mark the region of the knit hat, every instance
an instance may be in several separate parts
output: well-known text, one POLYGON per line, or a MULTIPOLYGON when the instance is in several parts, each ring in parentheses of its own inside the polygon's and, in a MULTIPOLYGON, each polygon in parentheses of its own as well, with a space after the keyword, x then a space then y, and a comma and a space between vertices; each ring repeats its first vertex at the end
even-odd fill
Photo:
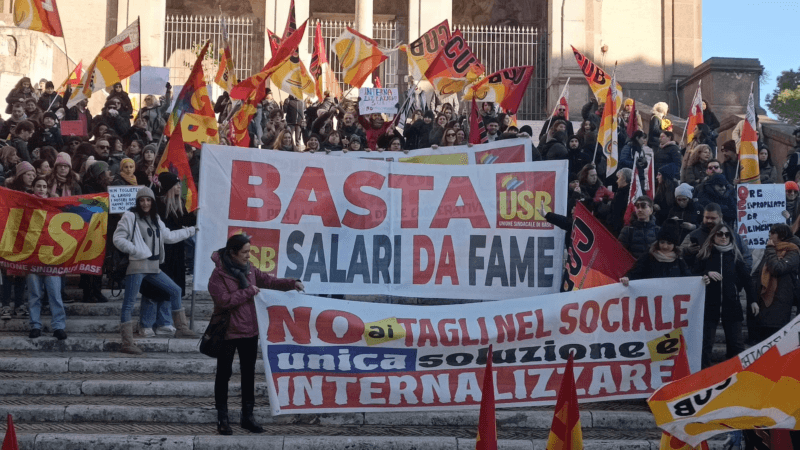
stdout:
POLYGON ((177 175, 167 171, 162 173, 158 175, 158 179, 162 194, 168 191, 173 187, 180 182, 180 180, 177 175))
POLYGON ((681 234, 680 229, 677 223, 672 219, 668 219, 662 226, 657 236, 657 241, 666 241, 671 243, 676 246, 678 246, 681 244, 680 235, 681 234))
POLYGON ((70 167, 71 168, 72 167, 71 158, 69 154, 64 152, 59 152, 57 156, 54 166, 55 168, 59 165, 66 165, 70 167))
POLYGON ((624 106, 633 106, 634 104, 634 99, 630 98, 626 98, 624 102, 624 106))
POLYGON ((158 148, 156 144, 148 144, 143 148, 142 153, 148 152, 148 151, 153 153, 156 154, 157 154, 157 148, 158 148))
POLYGON ((31 171, 35 171, 35 169, 32 164, 26 161, 22 161, 16 165, 16 177, 18 177, 27 172, 31 171))
POLYGON ((796 182, 792 181, 787 181, 785 184, 785 190, 788 191, 795 191, 800 192, 800 188, 796 182))
POLYGON ((714 185, 719 185, 726 186, 729 184, 724 174, 718 173, 708 178, 708 184, 713 186, 714 185))
POLYGON ((676 197, 681 196, 687 197, 691 199, 693 195, 693 187, 690 185, 686 183, 682 183, 676 188, 674 193, 676 197))
POLYGON ((135 162, 132 158, 126 157, 127 158, 123 158, 120 162, 120 167, 126 163, 127 162, 129 162, 135 166, 136 163, 135 162))
POLYGON ((49 112, 44 113, 42 118, 50 118, 56 122, 58 122, 58 119, 55 113, 51 112, 47 111, 49 112))
POLYGON ((148 197, 155 201, 155 196, 153 192, 150 188, 145 186, 140 189, 137 193, 136 198, 138 203, 139 198, 146 197, 148 197))
POLYGON ((661 166, 658 171, 663 177, 675 180, 678 180, 680 177, 680 167, 675 163, 672 163, 661 166))
POLYGON ((362 141, 359 135, 358 134, 354 134, 350 136, 349 140, 351 143, 354 142, 358 142, 362 145, 362 141))
POLYGON ((96 178, 98 177, 108 170, 109 167, 107 163, 103 161, 95 161, 88 169, 88 175, 92 178, 96 178))

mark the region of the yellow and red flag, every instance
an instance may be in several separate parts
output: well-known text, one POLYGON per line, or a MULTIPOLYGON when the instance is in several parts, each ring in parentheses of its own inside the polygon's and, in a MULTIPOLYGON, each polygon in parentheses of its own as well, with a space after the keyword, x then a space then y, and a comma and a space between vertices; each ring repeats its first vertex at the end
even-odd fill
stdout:
POLYGON ((250 145, 250 139, 247 128, 259 104, 266 95, 266 81, 282 63, 289 59, 298 46, 303 36, 307 21, 288 38, 282 42, 274 55, 260 72, 240 82, 230 92, 231 98, 244 101, 239 111, 235 114, 230 123, 231 131, 231 141, 233 145, 246 147, 250 145))
POLYGON ((567 274, 564 278, 564 291, 570 291, 602 286, 615 283, 628 272, 635 263, 635 259, 610 232, 582 203, 578 202, 575 207, 571 240, 571 245, 568 249, 567 274), (614 255, 613 259, 602 255, 614 255))
MULTIPOLYGON (((680 347, 677 354, 674 358, 674 363, 671 380, 673 382, 691 375, 686 348, 686 343, 682 332, 679 337, 680 347)), ((660 445, 660 450, 710 450, 706 440, 699 445, 694 447, 687 444, 675 437, 664 431, 661 438, 660 445)))
POLYGON ((236 85, 238 81, 235 73, 234 66, 227 27, 225 22, 224 17, 220 17, 220 23, 221 27, 223 48, 220 50, 221 58, 218 72, 215 77, 215 82, 226 91, 229 92, 236 85))
MULTIPOLYGON (((600 104, 605 102, 609 88, 612 84, 612 78, 602 69, 573 47, 572 48, 576 60, 582 71, 591 89, 600 104)), ((622 96, 619 95, 618 103, 615 103, 615 107, 618 111, 622 103, 622 96)), ((613 80, 618 91, 622 94, 622 87, 613 80)))
POLYGON ((314 81, 308 72, 303 62, 298 58, 292 56, 278 67, 270 77, 271 82, 281 90, 290 93, 299 99, 314 96, 316 91, 314 81))
POLYGON ((702 100, 701 87, 699 84, 690 106, 689 116, 687 122, 686 130, 687 138, 687 142, 691 142, 694 137, 694 128, 699 124, 705 123, 704 122, 702 107, 702 100))
POLYGON ((379 45, 376 41, 361 34, 349 27, 337 39, 333 41, 333 50, 340 62, 343 74, 343 79, 342 81, 353 87, 360 88, 364 82, 379 66, 384 61, 388 58, 379 47, 379 45))
POLYGON ((320 22, 316 23, 314 47, 311 61, 310 72, 315 81, 316 93, 317 97, 321 102, 324 98, 324 92, 327 91, 335 98, 340 98, 342 94, 341 88, 329 63, 322 35, 320 22))
POLYGON ((478 431, 476 441, 476 450, 498 450, 496 425, 494 376, 492 368, 493 350, 492 344, 488 350, 486 366, 484 372, 484 377, 479 418, 478 431))
POLYGON ((421 80, 430 65, 436 57, 439 52, 449 41, 451 37, 450 27, 448 20, 444 20, 443 22, 430 29, 416 40, 410 44, 401 46, 401 50, 406 51, 408 59, 408 66, 411 74, 417 82, 421 80))
POLYGON ((198 205, 198 195, 197 188, 192 175, 190 166, 186 155, 185 144, 183 137, 182 127, 177 127, 170 138, 168 145, 163 154, 156 169, 156 175, 165 172, 170 172, 176 175, 181 181, 182 196, 185 200, 185 207, 188 213, 197 209, 198 205))
POLYGON ((139 18, 121 33, 106 43, 106 44, 95 59, 89 66, 80 82, 75 88, 67 104, 69 108, 82 100, 90 98, 92 93, 121 81, 141 70, 141 56, 139 18))
POLYGON ((185 143, 199 148, 203 143, 218 144, 219 140, 218 126, 208 92, 207 85, 205 81, 202 63, 210 43, 208 40, 198 56, 187 81, 184 85, 177 99, 174 107, 167 121, 164 132, 166 136, 171 137, 177 128, 182 128, 181 138, 185 143))
POLYGON ((467 86, 476 82, 485 72, 485 68, 465 40, 460 30, 456 30, 451 36, 449 40, 436 56, 425 73, 425 77, 430 81, 438 95, 443 97, 460 92, 467 86))
POLYGON ((555 407, 555 412, 546 448, 548 450, 583 450, 582 433, 573 368, 573 358, 570 354, 563 376, 555 407))
POLYGON ((756 114, 754 102, 754 98, 751 85, 751 91, 750 93, 738 151, 739 159, 741 168, 740 177, 740 183, 745 184, 760 184, 760 174, 758 156, 756 114))
POLYGON ((61 21, 56 2, 56 0, 15 0, 13 7, 13 18, 15 26, 52 35, 58 37, 64 37, 61 21))
POLYGON ((600 126, 598 132, 598 141, 601 145, 607 161, 606 176, 610 176, 617 170, 619 161, 618 136, 618 117, 619 105, 622 101, 622 97, 621 92, 616 89, 615 75, 612 75, 612 80, 609 87, 606 92, 605 104, 600 126))
POLYGON ((501 70, 492 74, 475 84, 469 89, 464 97, 464 100, 471 100, 473 96, 479 101, 500 103, 499 104, 507 114, 515 114, 524 96, 529 83, 534 71, 534 66, 521 66, 519 67, 513 67, 501 70))
POLYGON ((82 63, 82 59, 75 67, 70 74, 66 80, 64 80, 57 90, 58 95, 64 95, 68 86, 73 87, 78 85, 80 81, 83 76, 82 63))
POLYGON ((275 55, 281 42, 281 38, 275 34, 275 33, 268 29, 266 29, 271 52, 272 55, 275 55))
POLYGON ((647 401, 659 427, 691 446, 699 446, 701 442, 721 433, 726 433, 733 430, 800 429, 800 335, 800 315, 773 335, 729 360, 665 385, 656 391, 647 401))

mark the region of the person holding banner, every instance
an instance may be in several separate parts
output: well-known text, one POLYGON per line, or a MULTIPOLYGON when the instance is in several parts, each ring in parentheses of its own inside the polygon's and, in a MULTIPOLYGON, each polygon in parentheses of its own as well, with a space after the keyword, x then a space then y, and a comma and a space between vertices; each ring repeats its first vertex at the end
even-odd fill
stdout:
POLYGON ((759 267, 753 274, 754 286, 758 294, 758 303, 753 303, 749 305, 757 321, 757 335, 750 337, 754 342, 760 342, 775 334, 791 320, 792 307, 794 303, 795 291, 798 287, 795 282, 800 264, 800 238, 794 236, 789 226, 785 224, 773 224, 770 231, 763 258, 759 267))
POLYGON ((711 367, 712 351, 717 327, 721 319, 726 341, 726 359, 734 357, 744 350, 742 327, 744 317, 738 294, 744 288, 748 305, 755 303, 756 299, 753 294, 753 284, 743 256, 733 241, 734 232, 731 227, 723 223, 718 223, 712 230, 698 252, 693 272, 698 275, 702 275, 706 287, 704 324, 702 346, 702 368, 711 367))
POLYGON ((153 191, 146 186, 137 191, 136 206, 129 211, 124 213, 113 235, 113 244, 121 251, 128 254, 130 262, 125 277, 125 290, 122 307, 120 331, 122 339, 121 352, 140 355, 143 351, 133 342, 133 332, 132 311, 143 280, 148 279, 155 287, 167 293, 178 333, 188 336, 195 335, 188 327, 181 301, 181 290, 158 266, 165 261, 165 244, 175 243, 189 238, 196 234, 197 228, 193 227, 170 231, 158 216, 153 191))
POLYGON ((250 264, 250 237, 244 234, 235 234, 227 239, 226 246, 212 253, 211 258, 215 266, 208 283, 208 290, 214 303, 214 309, 211 320, 212 325, 228 316, 228 322, 223 349, 218 357, 214 389, 215 397, 215 404, 218 414, 217 429, 220 435, 232 435, 228 417, 228 385, 232 372, 232 366, 235 353, 239 353, 241 377, 242 407, 241 427, 253 433, 261 433, 265 430, 254 420, 253 413, 255 398, 254 389, 259 330, 254 299, 261 289, 268 289, 281 291, 304 290, 303 283, 299 280, 286 278, 282 279, 274 278, 250 264))
POLYGON ((626 288, 630 280, 692 276, 692 272, 681 256, 680 243, 680 229, 677 223, 671 220, 666 222, 659 232, 656 241, 651 244, 648 253, 640 257, 635 264, 620 281, 626 288))

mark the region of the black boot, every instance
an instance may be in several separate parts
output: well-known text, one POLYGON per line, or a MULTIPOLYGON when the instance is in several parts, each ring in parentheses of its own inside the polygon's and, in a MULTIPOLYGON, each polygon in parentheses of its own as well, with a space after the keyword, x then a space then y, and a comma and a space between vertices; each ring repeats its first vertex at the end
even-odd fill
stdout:
POLYGON ((83 295, 82 302, 85 303, 95 303, 95 301, 93 293, 91 288, 83 288, 83 295))
POLYGON ((217 430, 220 435, 232 435, 232 430, 229 423, 228 414, 228 410, 218 410, 217 430))
POLYGON ((106 303, 110 300, 107 297, 102 294, 101 287, 99 286, 94 286, 93 289, 93 296, 96 303, 106 303))
POLYGON ((260 425, 256 423, 253 415, 254 403, 244 403, 243 405, 241 421, 241 427, 253 433, 262 433, 265 431, 260 425))

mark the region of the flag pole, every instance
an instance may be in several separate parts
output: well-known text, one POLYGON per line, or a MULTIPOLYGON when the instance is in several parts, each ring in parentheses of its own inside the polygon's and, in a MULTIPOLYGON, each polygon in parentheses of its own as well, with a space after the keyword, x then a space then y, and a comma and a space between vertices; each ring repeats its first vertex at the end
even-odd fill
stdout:
POLYGON ((568 77, 568 78, 563 89, 562 90, 561 94, 557 100, 555 105, 553 111, 548 119, 548 126, 546 130, 545 131, 545 136, 549 131, 549 129, 552 124, 553 120, 552 119, 554 116, 556 112, 560 99, 563 95, 564 91, 568 88, 569 80, 570 82, 571 77, 568 77))
MULTIPOLYGON (((143 88, 142 80, 142 76, 141 53, 141 49, 139 53, 140 57, 139 84, 139 112, 141 112, 142 106, 142 86, 143 88)), ((140 16, 137 16, 137 20, 138 34, 140 37, 140 43, 141 41, 141 25, 140 16)), ((129 7, 129 0, 128 2, 128 9, 129 7)), ((127 13, 126 16, 127 19, 127 13)))
MULTIPOLYGON (((688 116, 686 122, 681 142, 682 144, 685 140, 688 146, 687 130, 688 132, 689 117, 691 116, 692 112, 693 111, 690 111, 688 116)), ((698 80, 698 87, 695 93, 695 97, 697 96, 697 92, 701 89, 701 86, 702 80, 698 80)), ((693 108, 694 104, 693 102, 694 98, 693 99, 690 108, 693 108)))

